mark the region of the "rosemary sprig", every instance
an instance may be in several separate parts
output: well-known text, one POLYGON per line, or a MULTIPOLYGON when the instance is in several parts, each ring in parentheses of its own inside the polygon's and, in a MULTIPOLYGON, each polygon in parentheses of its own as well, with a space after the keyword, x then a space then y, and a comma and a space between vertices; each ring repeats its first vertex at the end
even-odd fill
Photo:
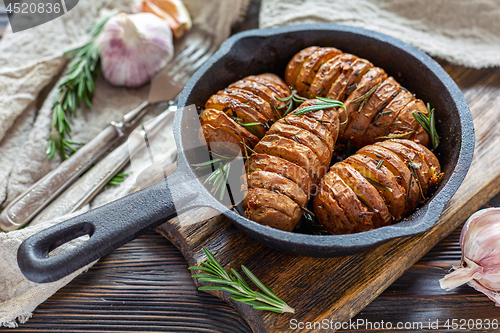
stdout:
POLYGON ((124 182, 126 177, 128 177, 128 174, 124 173, 117 173, 108 183, 108 185, 113 185, 117 186, 124 182))
POLYGON ((192 276, 204 282, 216 283, 219 285, 213 285, 203 286, 197 289, 203 291, 216 290, 229 292, 232 299, 236 301, 251 305, 254 309, 270 311, 278 313, 292 313, 296 312, 282 300, 268 287, 261 282, 249 269, 242 265, 241 268, 246 276, 259 288, 261 292, 257 291, 253 291, 244 279, 235 269, 231 269, 231 273, 227 273, 225 269, 220 265, 215 257, 207 248, 203 247, 203 250, 207 257, 206 262, 202 262, 200 266, 189 267, 190 270, 199 270, 207 273, 196 274, 192 276))
POLYGON ((364 176, 363 176, 367 181, 373 185, 383 188, 387 190, 392 193, 392 189, 389 187, 385 185, 384 185, 377 181, 368 177, 364 176))
POLYGON ((376 90, 380 85, 380 83, 378 83, 369 90, 368 92, 361 96, 353 100, 352 99, 352 103, 357 103, 361 102, 361 103, 358 108, 357 112, 359 113, 363 108, 364 106, 371 96, 376 90))
POLYGON ((425 196, 419 179, 416 170, 420 168, 419 165, 412 161, 408 160, 407 160, 411 173, 416 180, 421 194, 423 199, 425 200, 425 196))
POLYGON ((356 194, 357 198, 361 201, 360 202, 364 204, 367 208, 375 213, 379 213, 379 210, 376 209, 371 206, 370 203, 369 203, 360 196, 361 195, 356 194))
POLYGON ((436 149, 440 143, 440 139, 435 126, 435 119, 434 108, 431 109, 429 102, 427 105, 428 111, 428 117, 420 111, 412 113, 414 117, 421 126, 428 132, 431 137, 431 141, 434 149, 436 149))
POLYGON ((279 98, 275 96, 276 99, 282 102, 287 102, 286 104, 277 108, 278 109, 282 109, 286 108, 286 109, 285 113, 280 117, 284 117, 288 114, 294 109, 296 108, 295 104, 298 106, 303 102, 307 100, 308 99, 299 96, 296 90, 292 90, 290 95, 288 97, 284 98, 279 98))
POLYGON ((118 186, 125 181, 125 178, 128 177, 128 174, 124 173, 119 173, 109 180, 107 184, 102 188, 105 190, 106 190, 108 185, 118 186))
POLYGON ((294 115, 298 115, 313 111, 321 110, 331 108, 338 107, 342 107, 345 111, 345 106, 342 102, 334 100, 328 99, 323 99, 322 97, 321 101, 324 103, 317 103, 313 105, 308 106, 294 112, 294 115))
POLYGON ((380 169, 382 165, 384 162, 384 160, 380 159, 377 164, 376 169, 380 169))
POLYGON ((242 122, 244 121, 239 118, 233 118, 238 124, 242 126, 253 134, 260 139, 264 138, 263 137, 262 135, 258 133, 255 129, 252 128, 252 126, 262 126, 263 124, 256 122, 248 123, 244 123, 242 122))
POLYGON ((314 216, 310 214, 305 211, 303 211, 303 220, 306 221, 308 229, 309 229, 312 234, 317 235, 330 235, 330 233, 324 229, 324 226, 320 224, 318 220, 314 218, 314 216))
POLYGON ((89 41, 83 46, 68 52, 74 55, 70 62, 62 83, 58 87, 59 90, 57 94, 52 107, 53 113, 51 131, 48 140, 46 152, 49 160, 53 158, 58 151, 62 160, 66 159, 71 153, 75 152, 74 143, 65 138, 71 138, 71 128, 68 117, 76 117, 76 107, 80 107, 83 101, 90 108, 92 108, 91 99, 95 91, 95 80, 99 74, 100 70, 100 64, 99 51, 95 41, 97 37, 110 17, 107 17, 96 24, 88 31, 91 37, 89 41))
POLYGON ((208 168, 216 168, 207 178, 204 182, 204 184, 208 183, 212 184, 212 189, 210 192, 215 195, 220 192, 219 196, 220 200, 223 200, 226 188, 226 184, 229 176, 230 168, 230 157, 221 157, 205 162, 197 164, 193 164, 192 166, 196 167, 196 170, 202 170, 208 168))

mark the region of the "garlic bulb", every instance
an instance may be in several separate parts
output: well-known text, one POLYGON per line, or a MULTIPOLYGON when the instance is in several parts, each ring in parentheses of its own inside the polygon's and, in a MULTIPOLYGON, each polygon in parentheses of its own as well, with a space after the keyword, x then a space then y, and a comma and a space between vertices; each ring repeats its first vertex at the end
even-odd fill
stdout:
POLYGON ((163 19, 168 23, 173 32, 174 38, 179 38, 192 27, 192 22, 188 11, 181 0, 140 0, 135 4, 134 9, 139 12, 148 12, 154 14, 163 19))
POLYGON ((146 83, 172 58, 174 51, 172 39, 172 33, 168 25, 165 21, 150 13, 141 13, 129 15, 122 13, 110 18, 96 41, 100 54, 103 74, 107 81, 116 86, 138 87, 146 83))
POLYGON ((460 245, 462 249, 462 260, 459 267, 453 267, 455 271, 445 276, 440 282, 441 288, 448 290, 453 289, 465 283, 486 295, 500 307, 500 208, 490 208, 478 211, 469 218, 462 229, 460 240, 460 245))

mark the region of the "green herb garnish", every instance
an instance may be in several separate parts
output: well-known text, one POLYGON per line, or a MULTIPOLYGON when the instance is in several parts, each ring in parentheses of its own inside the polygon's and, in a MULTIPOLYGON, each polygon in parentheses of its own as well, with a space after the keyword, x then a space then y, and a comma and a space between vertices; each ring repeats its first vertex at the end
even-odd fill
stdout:
POLYGON ((431 137, 431 140, 433 148, 436 149, 440 143, 440 139, 435 126, 435 119, 434 108, 431 109, 429 102, 427 105, 428 113, 428 117, 420 111, 412 113, 414 117, 421 126, 428 132, 431 137))
POLYGON ((380 159, 382 160, 379 160, 377 164, 376 169, 380 169, 384 161, 385 160, 380 159))
POLYGON ((292 313, 296 312, 282 300, 268 287, 261 282, 249 269, 242 265, 241 268, 246 276, 259 288, 261 292, 257 291, 253 291, 244 279, 235 269, 231 269, 231 273, 228 274, 224 268, 219 263, 212 253, 207 248, 203 247, 203 250, 207 257, 206 262, 201 262, 201 266, 197 266, 189 267, 190 270, 199 270, 207 273, 196 274, 192 276, 200 281, 219 284, 215 285, 202 286, 197 290, 204 291, 216 290, 229 292, 231 299, 250 305, 255 309, 270 311, 278 313, 282 313, 287 312, 292 313))
POLYGON ((367 181, 373 185, 383 188, 387 190, 392 193, 392 189, 389 187, 385 185, 384 185, 377 181, 372 179, 365 176, 363 176, 367 181))
POLYGON ((191 165, 197 168, 195 170, 203 170, 209 168, 216 168, 207 178, 204 182, 205 185, 207 182, 212 184, 212 189, 210 192, 215 195, 220 191, 220 195, 219 196, 220 200, 223 200, 226 188, 227 181, 229 176, 230 166, 230 158, 222 156, 220 158, 216 158, 202 163, 196 164, 191 165))
POLYGON ((58 87, 59 90, 54 101, 52 108, 53 112, 51 132, 48 141, 46 152, 49 160, 53 158, 58 151, 62 160, 63 160, 77 150, 73 145, 77 144, 66 139, 71 137, 71 128, 68 117, 76 117, 76 106, 80 107, 84 101, 89 108, 92 108, 91 99, 95 92, 95 80, 99 74, 100 70, 100 64, 99 51, 95 41, 97 37, 110 17, 107 17, 92 27, 89 31, 91 39, 83 46, 68 52, 74 55, 70 62, 62 83, 58 87))
MULTIPOLYGON (((345 111, 345 108, 344 103, 334 100, 329 100, 330 102, 321 101, 323 102, 321 103, 317 103, 313 105, 307 106, 294 112, 294 115, 298 115, 306 113, 313 111, 322 110, 337 107, 342 107, 345 111)), ((320 100, 320 97, 316 99, 320 100)), ((322 97, 321 100, 323 99, 322 97)))

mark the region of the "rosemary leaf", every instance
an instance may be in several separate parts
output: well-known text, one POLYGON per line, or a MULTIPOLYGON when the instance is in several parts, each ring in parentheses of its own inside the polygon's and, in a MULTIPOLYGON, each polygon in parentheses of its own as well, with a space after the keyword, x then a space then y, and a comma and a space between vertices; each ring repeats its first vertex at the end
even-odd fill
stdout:
POLYGON ((435 115, 434 108, 431 109, 429 102, 427 105, 428 112, 428 116, 419 111, 417 112, 413 112, 412 114, 415 119, 424 129, 424 130, 428 132, 431 138, 433 149, 437 148, 440 142, 440 139, 435 126, 435 115))
POLYGON ((91 99, 95 91, 95 80, 100 73, 99 52, 98 48, 95 44, 95 40, 111 16, 100 21, 89 30, 91 37, 89 41, 84 45, 68 52, 65 54, 71 54, 72 58, 68 65, 68 69, 60 84, 52 107, 53 113, 53 120, 51 133, 48 140, 46 151, 49 160, 55 157, 58 151, 62 160, 66 159, 68 155, 77 150, 69 141, 63 142, 67 137, 71 137, 71 129, 68 117, 76 117, 76 107, 80 107, 83 101, 90 108, 92 108, 91 99), (58 130, 58 135, 54 135, 54 130, 58 130))
POLYGON ((367 181, 373 185, 383 188, 387 190, 392 193, 392 189, 389 187, 384 185, 377 181, 372 179, 365 176, 363 176, 367 181))
POLYGON ((203 247, 203 250, 207 256, 206 262, 202 262, 200 266, 189 267, 190 271, 198 269, 210 273, 205 273, 193 275, 193 277, 197 278, 201 281, 220 284, 199 287, 198 290, 203 291, 225 291, 230 293, 230 297, 234 300, 251 306, 255 309, 282 313, 286 312, 295 313, 294 309, 289 306, 274 293, 270 288, 265 285, 245 266, 241 266, 244 273, 263 293, 251 290, 241 275, 231 268, 231 273, 227 273, 209 250, 203 247))
POLYGON ((298 115, 306 113, 313 111, 321 110, 331 108, 337 107, 341 107, 345 108, 344 104, 339 101, 334 102, 336 103, 330 102, 332 103, 319 103, 305 107, 301 109, 294 112, 294 115, 298 115))

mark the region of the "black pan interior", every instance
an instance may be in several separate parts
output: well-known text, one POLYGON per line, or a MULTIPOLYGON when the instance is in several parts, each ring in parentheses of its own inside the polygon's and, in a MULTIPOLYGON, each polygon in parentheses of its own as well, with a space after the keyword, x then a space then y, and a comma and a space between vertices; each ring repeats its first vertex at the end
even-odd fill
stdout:
MULTIPOLYGON (((295 254, 315 256, 336 256, 362 252, 392 238, 417 234, 431 227, 438 219, 445 205, 463 180, 471 162, 474 145, 474 138, 472 120, 466 101, 455 83, 437 63, 424 53, 402 42, 390 37, 363 29, 327 24, 314 24, 244 32, 234 36, 224 43, 219 51, 194 75, 182 93, 179 103, 180 107, 194 104, 200 109, 210 96, 235 81, 249 75, 271 72, 283 77, 286 65, 295 53, 308 46, 332 46, 366 59, 380 67, 418 97, 436 109, 436 118, 438 131, 441 138, 441 144, 435 152, 439 159, 445 174, 441 183, 431 199, 413 214, 398 224, 354 235, 318 236, 289 233, 262 226, 246 219, 231 211, 225 213, 235 224, 256 239, 279 250, 295 254)), ((176 135, 177 142, 181 151, 184 142, 196 142, 198 134, 185 128, 194 120, 182 119, 184 125, 176 135)), ((186 154, 188 163, 198 163, 201 155, 191 152, 186 154)), ((220 208, 219 204, 211 200, 211 207, 220 208)))

